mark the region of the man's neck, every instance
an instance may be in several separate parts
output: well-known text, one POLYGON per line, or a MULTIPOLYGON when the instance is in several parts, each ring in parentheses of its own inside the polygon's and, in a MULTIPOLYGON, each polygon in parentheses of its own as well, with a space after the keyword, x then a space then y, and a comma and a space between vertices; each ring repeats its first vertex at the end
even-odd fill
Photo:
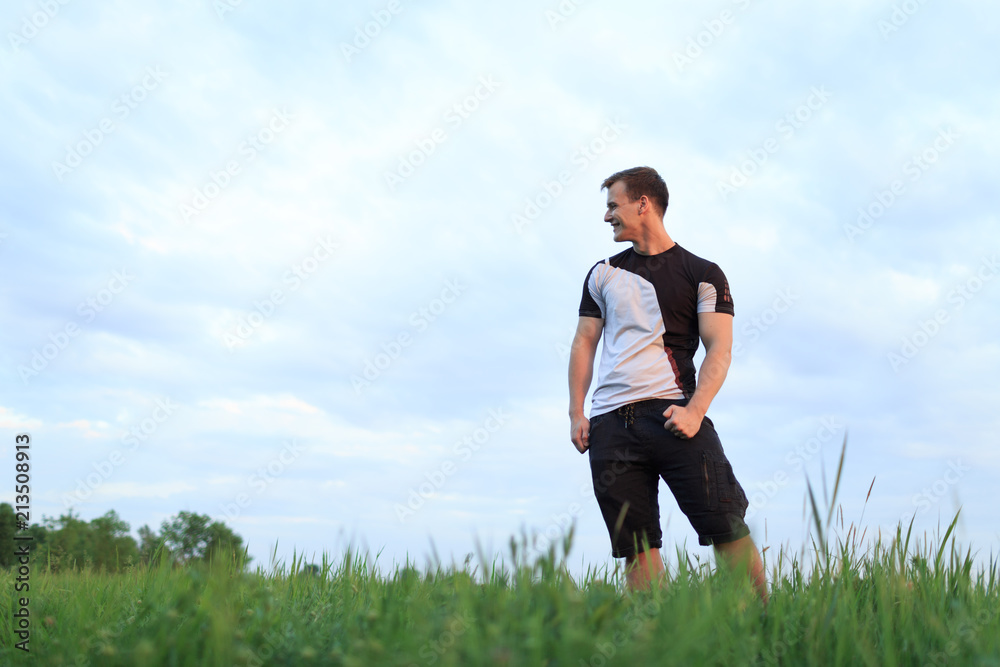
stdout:
POLYGON ((658 233, 651 234, 645 238, 633 241, 633 250, 641 255, 656 255, 666 251, 676 245, 669 235, 661 228, 658 233))

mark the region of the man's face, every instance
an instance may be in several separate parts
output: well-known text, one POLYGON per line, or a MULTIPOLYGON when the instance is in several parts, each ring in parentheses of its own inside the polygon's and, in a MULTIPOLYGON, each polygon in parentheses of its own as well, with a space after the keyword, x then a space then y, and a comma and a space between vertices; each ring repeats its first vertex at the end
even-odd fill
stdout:
POLYGON ((621 242, 635 240, 641 225, 638 213, 642 202, 642 198, 634 202, 629 202, 624 182, 618 180, 607 190, 607 211, 603 220, 612 224, 614 241, 621 242))

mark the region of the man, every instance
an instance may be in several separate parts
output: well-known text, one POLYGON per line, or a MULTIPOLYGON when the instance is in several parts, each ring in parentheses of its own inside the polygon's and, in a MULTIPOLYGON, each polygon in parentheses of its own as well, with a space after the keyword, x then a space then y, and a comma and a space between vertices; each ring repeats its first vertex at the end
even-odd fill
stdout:
POLYGON ((732 567, 746 569, 765 604, 768 596, 763 564, 743 519, 748 504, 706 411, 724 381, 731 359, 733 303, 722 269, 678 246, 665 231, 662 219, 668 203, 667 185, 653 168, 639 167, 612 174, 601 186, 608 191, 605 221, 611 224, 615 242, 631 242, 633 247, 593 265, 585 279, 578 327, 571 350, 569 370, 571 440, 581 454, 589 450, 594 490, 611 538, 614 558, 626 558, 626 576, 630 589, 643 589, 664 572, 657 483, 662 476, 704 545, 714 545, 717 555, 732 567), (589 421, 584 414, 584 400, 592 380, 594 356, 603 333, 604 344, 589 421), (693 358, 701 338, 707 352, 696 379, 693 358))

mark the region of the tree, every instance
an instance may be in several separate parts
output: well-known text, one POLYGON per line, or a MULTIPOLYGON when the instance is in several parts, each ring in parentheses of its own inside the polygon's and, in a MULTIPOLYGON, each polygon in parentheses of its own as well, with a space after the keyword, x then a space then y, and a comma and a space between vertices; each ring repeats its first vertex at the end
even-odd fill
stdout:
POLYGON ((15 561, 15 551, 14 538, 16 530, 16 516, 12 505, 3 502, 0 506, 0 567, 9 567, 13 565, 15 561))
POLYGON ((143 563, 151 563, 158 550, 160 557, 168 553, 164 545, 163 539, 156 534, 147 524, 138 529, 138 534, 140 539, 139 548, 139 557, 143 563))
POLYGON ((161 538, 178 564, 188 564, 199 561, 206 562, 216 557, 230 559, 244 556, 243 539, 221 522, 212 522, 210 516, 182 511, 172 520, 163 522, 161 528, 161 538))
MULTIPOLYGON (((160 536, 144 524, 138 531, 140 543, 131 536, 129 525, 113 509, 87 523, 71 510, 57 518, 43 517, 41 523, 31 525, 26 532, 32 539, 28 543, 33 561, 43 568, 51 569, 93 567, 100 570, 118 571, 134 563, 150 563, 156 553, 179 565, 206 562, 214 558, 235 559, 245 565, 252 559, 245 556, 242 538, 221 522, 211 520, 209 516, 183 511, 170 520, 163 522, 160 536)), ((16 523, 16 515, 11 504, 1 503, 0 508, 0 567, 9 567, 14 564, 16 523)))
POLYGON ((31 546, 42 566, 57 570, 62 567, 76 568, 90 566, 98 570, 119 571, 129 564, 139 562, 139 553, 135 539, 130 535, 129 524, 122 520, 113 509, 105 514, 88 522, 82 520, 70 509, 68 513, 57 518, 43 517, 42 525, 32 525, 28 532, 34 537, 31 546))
POLYGON ((93 562, 93 538, 90 526, 70 509, 68 513, 57 518, 43 517, 42 525, 47 534, 44 543, 36 546, 42 563, 55 569, 65 566, 72 568, 81 567, 93 562))
POLYGON ((114 510, 109 510, 105 515, 92 520, 90 524, 91 532, 90 539, 92 551, 91 557, 96 568, 117 571, 129 564, 136 563, 139 559, 139 552, 135 539, 131 537, 129 524, 121 519, 114 510))

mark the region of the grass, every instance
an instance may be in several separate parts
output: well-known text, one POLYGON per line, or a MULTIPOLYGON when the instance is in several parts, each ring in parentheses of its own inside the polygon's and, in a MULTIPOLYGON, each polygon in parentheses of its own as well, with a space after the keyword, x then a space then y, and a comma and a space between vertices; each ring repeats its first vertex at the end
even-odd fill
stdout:
MULTIPOLYGON (((782 554, 771 569, 773 592, 766 615, 745 578, 728 572, 693 569, 685 556, 665 586, 641 594, 622 595, 619 572, 591 572, 580 582, 566 572, 567 543, 558 555, 554 549, 531 563, 441 567, 421 571, 407 564, 382 577, 368 558, 349 553, 337 562, 323 562, 317 575, 306 571, 300 558, 269 572, 244 573, 238 563, 219 562, 203 568, 137 567, 116 575, 86 570, 32 575, 30 656, 24 655, 5 640, 0 659, 3 665, 31 661, 47 665, 563 665, 650 664, 775 665, 937 665, 1000 665, 1000 604, 996 562, 973 573, 972 555, 951 541, 910 543, 901 525, 890 541, 876 540, 861 554, 855 544, 842 542, 808 571, 782 554)), ((0 620, 8 636, 14 600, 6 598, 0 620)), ((5 574, 3 586, 13 586, 13 575, 5 574)))
MULTIPOLYGON (((294 555, 291 563, 249 573, 241 562, 217 562, 203 567, 137 566, 116 575, 89 570, 31 573, 31 654, 12 648, 13 594, 0 603, 0 664, 86 665, 347 665, 559 665, 572 667, 645 664, 664 665, 1000 665, 1000 584, 997 560, 974 570, 972 549, 961 550, 953 535, 958 515, 942 536, 915 538, 911 525, 868 540, 851 524, 842 538, 832 538, 833 510, 820 511, 810 484, 814 536, 811 566, 783 551, 767 559, 772 593, 766 613, 745 575, 693 565, 683 552, 663 584, 643 593, 624 594, 621 570, 592 569, 577 579, 566 568, 573 532, 538 558, 527 536, 511 541, 509 560, 479 558, 479 563, 418 569, 406 563, 380 575, 376 558, 351 553, 313 568, 294 555)), ((0 573, 4 590, 13 591, 15 573, 0 573)), ((834 507, 843 464, 843 451, 833 494, 826 506, 834 507)))

